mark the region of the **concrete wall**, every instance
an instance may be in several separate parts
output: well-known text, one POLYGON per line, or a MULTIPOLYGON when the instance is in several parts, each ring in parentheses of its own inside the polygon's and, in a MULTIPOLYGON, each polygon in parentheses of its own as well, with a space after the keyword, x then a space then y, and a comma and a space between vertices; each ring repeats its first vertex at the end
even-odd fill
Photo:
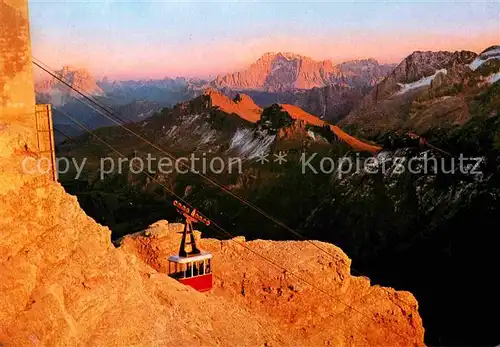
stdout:
POLYGON ((26 143, 31 149, 36 149, 35 96, 31 57, 31 47, 28 12, 28 0, 0 0, 0 123, 16 123, 33 130, 33 137, 26 139, 26 143))

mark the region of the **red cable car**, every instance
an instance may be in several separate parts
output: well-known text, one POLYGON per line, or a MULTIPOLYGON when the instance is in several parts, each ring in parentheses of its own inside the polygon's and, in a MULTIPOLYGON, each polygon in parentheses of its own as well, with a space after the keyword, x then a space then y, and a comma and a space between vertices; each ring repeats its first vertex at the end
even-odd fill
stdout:
POLYGON ((193 223, 200 222, 208 226, 211 222, 197 213, 196 209, 192 210, 178 202, 174 200, 174 205, 181 214, 185 217, 186 221, 182 237, 178 255, 173 255, 168 258, 169 264, 169 276, 184 284, 192 287, 200 292, 209 291, 212 287, 212 254, 208 252, 202 252, 197 248, 192 225, 193 223))

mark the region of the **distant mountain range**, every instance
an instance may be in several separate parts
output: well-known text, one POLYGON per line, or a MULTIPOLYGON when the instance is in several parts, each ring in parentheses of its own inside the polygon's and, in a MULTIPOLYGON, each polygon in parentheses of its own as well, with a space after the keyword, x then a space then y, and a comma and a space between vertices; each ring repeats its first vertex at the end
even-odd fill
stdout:
POLYGON ((251 96, 259 106, 267 106, 275 102, 295 105, 314 115, 331 122, 336 123, 348 114, 356 103, 361 99, 397 65, 395 64, 380 64, 374 59, 354 60, 335 65, 330 60, 316 61, 311 58, 291 53, 266 53, 248 68, 242 71, 219 76, 211 82, 211 86, 223 91, 230 96, 243 92, 251 96))
POLYGON ((370 136, 396 129, 406 128, 423 133, 435 127, 448 128, 464 123, 470 119, 471 110, 469 104, 471 99, 478 94, 479 90, 492 84, 500 79, 500 46, 491 46, 479 54, 469 51, 445 52, 414 52, 402 61, 382 82, 375 86, 340 123, 344 126, 351 125, 362 131, 364 135, 370 136))
MULTIPOLYGON (((375 59, 354 60, 335 65, 330 60, 316 61, 308 57, 290 53, 266 53, 246 70, 221 76, 212 81, 185 77, 142 80, 111 81, 106 77, 99 81, 95 80, 86 69, 67 66, 56 72, 76 88, 92 96, 104 97, 107 104, 120 107, 136 101, 148 101, 158 105, 170 107, 178 103, 200 95, 205 88, 210 87, 218 89, 231 97, 243 91, 252 97, 259 106, 264 107, 276 102, 297 105, 310 113, 326 120, 335 122, 343 118, 351 109, 373 86, 387 75, 395 65, 387 64, 379 64, 375 59)), ((36 84, 39 102, 45 102, 61 106, 80 96, 55 79, 49 79, 36 84)))
MULTIPOLYGON (((340 123, 344 126, 354 124, 360 127, 363 123, 369 131, 387 128, 389 123, 400 122, 394 114, 409 108, 415 91, 430 86, 436 90, 439 80, 447 85, 463 84, 464 69, 476 58, 485 64, 495 64, 494 54, 497 50, 494 45, 479 56, 473 52, 413 52, 398 65, 390 64, 380 64, 374 59, 354 60, 335 65, 330 60, 318 61, 294 53, 266 53, 248 68, 238 72, 221 75, 211 81, 184 77, 143 80, 111 81, 107 77, 97 82, 86 69, 65 66, 57 72, 72 86, 125 113, 126 120, 135 121, 143 119, 162 107, 171 107, 178 103, 198 97, 208 87, 219 90, 231 99, 240 94, 247 94, 259 108, 264 108, 274 103, 294 105, 309 113, 333 124, 340 123)), ((46 102, 82 114, 93 113, 87 107, 73 101, 80 96, 54 78, 36 84, 39 102, 46 102)), ((91 128, 105 125, 96 114, 86 117, 91 128)), ((457 105, 448 100, 449 105, 457 105)))
POLYGON ((97 83, 105 92, 108 97, 113 99, 118 102, 137 100, 146 100, 158 103, 164 106, 172 106, 177 103, 191 98, 199 94, 202 89, 208 84, 208 81, 200 79, 179 77, 173 78, 166 77, 162 79, 136 80, 116 81, 109 81, 106 77, 97 83))
POLYGON ((377 84, 395 65, 380 65, 375 59, 355 60, 335 65, 330 60, 316 61, 310 58, 292 53, 266 53, 248 68, 242 71, 218 76, 211 84, 218 89, 226 87, 237 90, 256 90, 272 92, 281 92, 327 86, 331 84, 358 87, 377 84))
MULTIPOLYGON (((64 66, 61 70, 55 71, 57 75, 70 85, 79 91, 87 95, 94 97, 106 97, 108 102, 115 106, 120 105, 125 105, 131 102, 139 100, 146 100, 157 103, 163 106, 171 106, 180 101, 191 98, 204 86, 209 82, 197 79, 173 78, 142 80, 110 81, 105 77, 99 81, 95 79, 89 71, 84 68, 78 68, 70 66, 64 66)), ((78 98, 82 96, 55 78, 52 78, 38 82, 34 85, 39 99, 45 102, 49 102, 55 105, 62 105, 71 101, 73 97, 78 98)))

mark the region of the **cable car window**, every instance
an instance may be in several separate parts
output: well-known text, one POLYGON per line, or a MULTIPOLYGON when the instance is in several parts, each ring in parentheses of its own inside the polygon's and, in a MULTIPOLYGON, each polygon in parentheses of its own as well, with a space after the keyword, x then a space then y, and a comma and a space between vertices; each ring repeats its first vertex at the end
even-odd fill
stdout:
POLYGON ((197 276, 202 274, 201 273, 200 261, 197 261, 193 263, 193 276, 197 276))
POLYGON ((206 265, 205 268, 205 273, 207 274, 211 273, 211 259, 207 259, 206 265))
POLYGON ((180 279, 181 278, 186 278, 186 264, 179 264, 179 271, 178 271, 180 279))

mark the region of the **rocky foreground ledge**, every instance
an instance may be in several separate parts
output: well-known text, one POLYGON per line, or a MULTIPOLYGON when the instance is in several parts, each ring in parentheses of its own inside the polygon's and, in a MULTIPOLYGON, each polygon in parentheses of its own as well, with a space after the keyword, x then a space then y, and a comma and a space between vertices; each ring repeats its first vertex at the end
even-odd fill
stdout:
POLYGON ((44 177, 23 176, 18 167, 24 157, 21 133, 8 125, 0 127, 1 144, 18 148, 0 148, 0 264, 0 346, 208 346, 212 345, 265 346, 317 345, 346 346, 422 346, 424 333, 416 299, 409 293, 371 285, 367 278, 350 276, 350 259, 338 247, 321 242, 335 258, 325 254, 308 242, 235 241, 201 240, 200 247, 214 253, 215 290, 205 295, 180 284, 165 274, 167 256, 177 251, 180 225, 159 221, 146 232, 125 237, 117 249, 111 242, 110 230, 98 224, 81 210, 76 198, 66 193, 62 187, 44 177), (338 301, 301 282, 288 273, 276 268, 239 245, 244 242, 248 247, 273 260, 334 296, 338 301))
MULTIPOLYGON (((201 249, 212 252, 214 259, 214 289, 209 295, 215 298, 223 298, 236 307, 243 307, 275 326, 285 336, 292 338, 293 344, 321 346, 354 346, 365 345, 422 346, 424 331, 418 311, 418 303, 411 293, 378 286, 371 286, 368 278, 350 276, 351 261, 341 249, 331 244, 315 241, 268 241, 262 240, 246 241, 244 237, 237 237, 231 240, 200 239, 197 232, 198 244, 201 249), (287 270, 271 265, 268 260, 272 260, 287 270)), ((184 224, 159 221, 143 232, 127 236, 120 240, 120 249, 127 254, 135 254, 142 261, 161 273, 168 272, 168 256, 177 253, 184 224)))

